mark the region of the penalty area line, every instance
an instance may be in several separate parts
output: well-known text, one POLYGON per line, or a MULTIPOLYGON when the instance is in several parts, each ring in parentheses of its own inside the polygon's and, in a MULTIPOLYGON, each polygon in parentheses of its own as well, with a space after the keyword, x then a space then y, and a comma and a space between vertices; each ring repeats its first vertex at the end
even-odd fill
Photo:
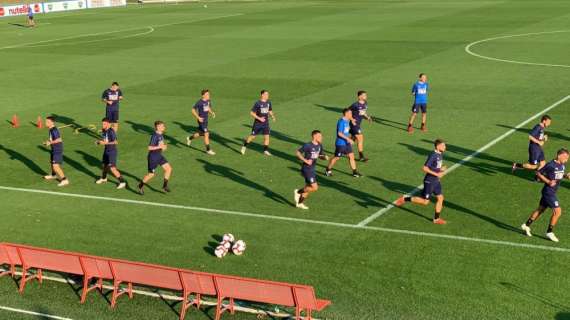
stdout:
POLYGON ((317 220, 260 214, 244 212, 180 205, 150 202, 128 199, 116 198, 88 195, 58 192, 42 190, 0 186, 0 190, 41 194, 56 196, 87 199, 132 204, 193 211, 200 213, 209 213, 222 214, 272 220, 330 226, 355 230, 362 230, 393 233, 424 237, 439 238, 480 243, 513 247, 570 253, 570 248, 541 245, 537 245, 522 243, 468 237, 416 231, 409 230, 367 226, 362 226, 354 224, 317 220))
POLYGON ((26 310, 9 307, 4 306, 0 306, 0 310, 1 310, 18 313, 25 314, 32 316, 40 317, 42 319, 46 319, 65 320, 73 320, 70 318, 60 317, 58 316, 42 313, 26 310))
MULTIPOLYGON (((491 141, 487 144, 466 157, 449 168, 444 174, 447 175, 479 155, 480 154, 511 135, 521 128, 540 116, 562 104, 570 98, 570 94, 561 99, 525 120, 513 128, 491 141)), ((357 226, 365 226, 383 215, 395 207, 395 201, 358 223, 357 226)), ((420 191, 423 185, 421 184, 404 196, 410 196, 415 194, 420 191)))

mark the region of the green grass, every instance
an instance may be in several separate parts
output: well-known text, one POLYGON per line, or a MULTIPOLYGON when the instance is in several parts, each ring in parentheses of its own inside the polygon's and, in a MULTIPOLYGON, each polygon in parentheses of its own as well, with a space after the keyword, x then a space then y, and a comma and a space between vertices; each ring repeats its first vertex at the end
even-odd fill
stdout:
MULTIPOLYGON (((568 95, 567 68, 528 66, 488 61, 468 55, 463 48, 472 41, 506 35, 567 29, 569 2, 557 1, 308 1, 218 2, 195 4, 119 8, 37 16, 39 27, 34 30, 13 26, 23 18, 0 19, 0 136, 0 169, 3 173, 0 186, 4 186, 129 199, 355 225, 422 182, 421 167, 434 139, 440 136, 449 142, 445 163, 452 165, 549 105, 568 95), (97 124, 105 112, 98 98, 111 81, 120 81, 125 97, 121 111, 119 167, 133 187, 146 170, 146 149, 153 120, 166 121, 169 147, 165 155, 173 166, 172 193, 166 195, 149 189, 143 198, 131 190, 115 191, 113 185, 95 186, 101 153, 90 134, 64 129, 66 172, 72 185, 62 190, 40 178, 48 169, 48 153, 39 146, 48 134, 31 126, 38 115, 57 114, 62 123, 97 124), (316 127, 324 132, 326 150, 331 153, 338 110, 352 102, 357 89, 368 90, 370 111, 378 120, 364 126, 369 163, 359 164, 363 179, 352 179, 344 159, 339 162, 334 178, 319 176, 320 190, 306 202, 312 210, 303 213, 292 206, 292 190, 303 185, 294 152, 316 127), (270 90, 278 121, 272 125, 272 158, 264 158, 257 143, 243 157, 237 153, 250 126, 249 109, 262 88, 270 90), (205 156, 201 140, 187 148, 184 136, 195 127, 189 110, 204 87, 210 88, 217 118, 210 122, 216 157, 205 156), (429 132, 409 135, 404 131, 411 104, 409 90, 419 71, 427 73, 431 84, 429 132), (22 127, 12 130, 6 121, 17 113, 22 127)), ((214 272, 315 285, 318 296, 332 300, 334 304, 316 316, 329 319, 570 319, 568 251, 552 251, 357 228, 185 210, 2 190, 0 209, 0 240, 214 272), (215 259, 207 248, 215 235, 230 231, 249 244, 245 256, 215 259)), ((562 243, 553 245, 541 236, 547 225, 546 216, 533 227, 537 237, 525 238, 516 230, 538 203, 541 185, 532 182, 531 173, 510 174, 510 162, 527 158, 527 131, 534 121, 450 174, 442 181, 447 202, 443 213, 449 224, 443 227, 430 224, 433 206, 394 208, 369 226, 570 249, 570 227, 564 215, 556 231, 562 243)), ((1 305, 77 319, 176 319, 176 315, 162 300, 138 296, 132 301, 122 300, 112 312, 104 299, 94 293, 83 307, 69 285, 50 282, 30 285, 23 296, 18 295, 13 281, 0 278, 1 305)), ((477 45, 471 50, 483 55, 526 62, 570 65, 567 49, 570 44, 570 32, 498 40, 477 45)), ((549 113, 554 119, 545 148, 548 158, 570 141, 568 101, 549 113)), ((568 181, 558 191, 563 208, 570 202, 568 181)), ((1 319, 26 319, 30 316, 0 310, 1 319)), ((192 311, 188 319, 209 319, 206 313, 192 311)), ((223 318, 254 319, 251 315, 239 314, 223 318)), ((159 190, 161 178, 150 185, 159 190)))

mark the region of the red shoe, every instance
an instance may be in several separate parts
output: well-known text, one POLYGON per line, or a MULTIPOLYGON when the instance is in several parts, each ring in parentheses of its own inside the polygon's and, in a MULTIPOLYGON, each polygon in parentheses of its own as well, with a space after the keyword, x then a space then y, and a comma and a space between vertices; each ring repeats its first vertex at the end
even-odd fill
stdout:
POLYGON ((396 207, 400 207, 405 203, 404 196, 401 196, 401 197, 397 199, 394 203, 394 204, 396 207))
POLYGON ((441 225, 445 225, 447 223, 444 219, 440 218, 436 219, 434 219, 433 222, 434 224, 441 225))
POLYGON ((422 124, 421 129, 422 132, 427 132, 427 128, 425 124, 422 124))
POLYGON ((414 129, 412 125, 408 125, 407 131, 409 132, 407 133, 411 133, 410 134, 414 132, 414 129))

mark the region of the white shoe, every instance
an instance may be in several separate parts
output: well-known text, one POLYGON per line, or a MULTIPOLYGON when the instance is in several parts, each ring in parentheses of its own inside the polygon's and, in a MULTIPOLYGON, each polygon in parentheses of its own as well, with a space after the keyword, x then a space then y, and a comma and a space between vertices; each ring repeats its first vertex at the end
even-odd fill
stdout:
POLYGON ((47 180, 53 180, 57 178, 57 176, 55 175, 48 175, 44 176, 44 179, 47 180))
POLYGON ((58 185, 56 186, 61 187, 69 185, 69 180, 67 179, 60 181, 58 185))
POLYGON ((209 155, 213 155, 212 156, 217 154, 213 151, 212 150, 208 150, 206 153, 209 155))
POLYGON ((97 180, 96 183, 97 184, 102 184, 107 182, 107 179, 105 179, 101 178, 97 180))
POLYGON ((116 189, 124 189, 126 186, 127 185, 126 182, 122 182, 121 184, 120 182, 116 189))
POLYGON ((300 203, 296 205, 296 207, 304 210, 308 210, 310 208, 308 207, 303 203, 300 203))
POLYGON ((559 242, 559 240, 555 235, 553 232, 548 232, 550 233, 546 233, 546 237, 552 241, 555 242, 559 242))
POLYGON ((532 237, 531 228, 525 224, 523 224, 522 223, 521 228, 525 233, 528 237, 532 237))
POLYGON ((299 204, 299 200, 301 195, 297 192, 300 190, 296 189, 294 191, 294 195, 295 205, 298 206, 299 204))
POLYGON ((248 149, 244 146, 242 146, 241 149, 241 151, 240 151, 243 156, 246 152, 246 149, 248 149))
POLYGON ((265 150, 267 151, 264 151, 264 155, 268 156, 272 156, 272 155, 269 151, 265 150))
POLYGON ((186 138, 186 142, 187 146, 191 146, 192 141, 190 137, 191 136, 187 136, 186 138))

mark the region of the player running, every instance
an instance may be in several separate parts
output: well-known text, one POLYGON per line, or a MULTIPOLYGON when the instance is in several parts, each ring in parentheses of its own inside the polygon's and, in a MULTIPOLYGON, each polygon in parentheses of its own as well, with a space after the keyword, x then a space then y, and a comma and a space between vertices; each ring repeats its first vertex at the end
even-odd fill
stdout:
POLYGON ((102 173, 100 179, 96 180, 96 184, 102 184, 107 182, 107 176, 110 171, 118 180, 119 182, 117 189, 122 189, 126 187, 126 182, 119 171, 116 167, 117 157, 118 152, 117 149, 117 145, 118 143, 116 134, 113 128, 111 128, 110 120, 105 117, 102 121, 102 139, 95 141, 97 145, 104 145, 104 150, 102 158, 102 173))
POLYGON ((529 146, 528 150, 529 154, 529 163, 513 163, 512 169, 513 173, 518 169, 539 170, 545 165, 545 158, 543 149, 544 143, 548 140, 548 136, 545 134, 545 130, 551 123, 551 116, 545 115, 541 117, 541 122, 533 127, 533 128, 529 134, 529 146))
POLYGON ((423 183, 424 184, 422 194, 421 196, 401 196, 395 203, 396 206, 401 206, 406 202, 410 202, 422 205, 428 205, 430 202, 431 195, 435 195, 436 198, 435 213, 433 220, 433 224, 443 225, 447 222, 439 216, 443 208, 444 197, 442 193, 442 189, 440 179, 444 175, 447 168, 443 164, 443 154, 446 150, 446 145, 444 141, 438 138, 434 143, 435 149, 429 156, 423 167, 423 170, 426 174, 423 183))
POLYGON ((193 140, 201 136, 205 137, 204 138, 204 142, 207 154, 212 155, 217 154, 210 148, 210 134, 208 128, 208 120, 210 115, 215 119, 215 113, 212 109, 210 98, 210 92, 207 88, 201 91, 201 99, 196 102, 192 110, 192 114, 196 119, 198 123, 198 130, 192 135, 187 137, 187 145, 190 146, 193 140))
POLYGON ((167 192, 171 191, 168 185, 172 170, 171 166, 162 154, 167 148, 167 144, 165 143, 163 134, 166 128, 164 122, 160 121, 155 121, 154 125, 155 131, 152 135, 150 141, 148 148, 148 154, 147 158, 148 164, 148 172, 138 186, 140 195, 144 195, 144 187, 155 175, 156 168, 159 166, 163 167, 164 173, 163 191, 167 192))
POLYGON ((354 142, 349 136, 350 129, 350 125, 351 121, 353 121, 351 109, 347 108, 343 110, 343 116, 338 120, 337 125, 337 130, 335 146, 335 152, 334 157, 331 158, 327 166, 325 173, 326 176, 332 176, 332 169, 336 162, 344 155, 348 156, 350 168, 352 169, 352 176, 357 178, 361 176, 356 167, 356 163, 353 151, 352 146, 354 142))
POLYGON ((120 102, 123 98, 123 95, 117 82, 113 82, 110 88, 106 89, 102 94, 102 99, 106 106, 106 113, 105 117, 109 120, 114 131, 118 134, 118 130, 119 126, 118 124, 119 118, 119 106, 120 102))
POLYGON ((367 100, 367 92, 362 90, 357 92, 358 101, 354 102, 350 107, 352 114, 353 119, 350 124, 350 132, 357 144, 359 155, 359 161, 366 162, 369 160, 365 157, 363 151, 364 138, 361 127, 361 123, 363 118, 367 119, 370 123, 373 119, 368 115, 367 111, 368 107, 367 100))
POLYGON ((305 186, 302 188, 294 190, 294 199, 296 207, 302 209, 306 210, 310 209, 303 202, 308 198, 310 193, 316 192, 318 189, 318 185, 316 177, 316 164, 318 159, 328 160, 328 157, 324 153, 322 145, 322 133, 318 130, 313 130, 311 136, 312 136, 312 140, 301 147, 296 153, 297 158, 302 161, 301 173, 305 179, 305 186))
POLYGON ((62 169, 63 161, 63 141, 59 131, 55 124, 55 117, 47 116, 45 122, 46 126, 49 130, 49 139, 43 143, 46 146, 51 146, 50 155, 51 175, 45 175, 43 179, 50 180, 58 179, 59 181, 58 187, 61 187, 69 185, 69 181, 66 177, 62 169))
POLYGON ((262 90, 260 96, 260 100, 257 101, 252 108, 250 114, 254 119, 254 121, 251 134, 245 139, 241 151, 241 155, 245 154, 248 144, 252 142, 258 134, 263 134, 264 138, 264 153, 267 157, 272 155, 269 151, 270 135, 269 117, 271 117, 274 123, 276 120, 272 108, 272 104, 269 98, 269 92, 266 90, 262 90))
POLYGON ((427 117, 427 106, 429 86, 427 82, 427 76, 421 72, 419 75, 419 80, 413 84, 411 93, 414 97, 414 103, 412 107, 412 113, 410 117, 408 127, 407 129, 409 133, 413 133, 414 130, 413 125, 417 115, 421 110, 422 116, 421 131, 425 132, 427 129, 426 123, 427 117))
POLYGON ((35 27, 36 25, 34 19, 34 12, 33 5, 31 4, 28 5, 27 22, 27 26, 30 27, 35 27))
POLYGON ((554 233, 553 230, 557 223, 562 213, 559 202, 556 195, 561 180, 565 177, 570 180, 570 174, 565 174, 565 164, 568 160, 569 156, 569 150, 562 148, 557 153, 556 159, 553 160, 537 171, 537 176, 544 184, 541 192, 542 196, 540 200, 538 208, 533 212, 525 224, 524 223, 521 227, 528 237, 532 236, 530 225, 539 218, 542 213, 548 208, 551 208, 553 213, 546 234, 547 238, 554 242, 559 242, 559 240, 554 233))

